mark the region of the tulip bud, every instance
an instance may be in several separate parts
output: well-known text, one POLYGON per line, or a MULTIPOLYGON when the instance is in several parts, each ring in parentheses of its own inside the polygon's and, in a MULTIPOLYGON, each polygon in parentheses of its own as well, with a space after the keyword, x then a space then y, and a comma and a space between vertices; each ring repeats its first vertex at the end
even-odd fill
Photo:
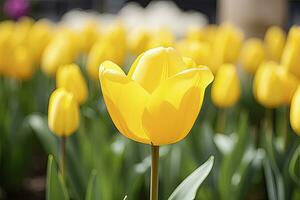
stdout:
POLYGON ((300 77, 300 72, 299 68, 300 58, 299 53, 300 55, 300 27, 292 27, 289 32, 286 46, 285 47, 282 56, 281 64, 286 68, 285 69, 290 72, 297 76, 299 79, 300 77))
POLYGON ((240 62, 243 68, 248 72, 252 74, 254 74, 262 61, 264 60, 265 56, 264 47, 262 41, 258 39, 250 39, 246 41, 242 49, 240 57, 240 62))
POLYGON ((79 110, 78 105, 75 98, 72 93, 70 93, 65 90, 61 88, 60 88, 58 89, 57 89, 51 94, 49 102, 48 113, 48 125, 51 131, 55 134, 59 136, 65 136, 63 137, 69 136, 77 130, 79 125, 79 110))
POLYGON ((299 84, 298 88, 295 93, 292 99, 290 110, 290 120, 291 126, 296 133, 300 136, 300 86, 299 84))
POLYGON ((219 107, 224 108, 230 107, 237 103, 240 97, 240 82, 238 76, 237 70, 235 66, 231 64, 223 64, 218 70, 214 81, 212 87, 211 96, 212 94, 212 100, 215 105, 219 107))
POLYGON ((278 62, 279 62, 281 57, 282 53, 285 43, 285 37, 286 37, 284 32, 280 27, 272 26, 267 31, 264 38, 265 49, 266 51, 266 56, 268 60, 272 60, 278 62))
POLYGON ((62 66, 58 69, 56 77, 56 82, 57 88, 63 88, 69 92, 73 94, 78 103, 81 104, 85 102, 87 98, 88 94, 87 86, 79 67, 75 64, 72 64, 68 65, 62 66))
POLYGON ((285 105, 290 103, 291 96, 292 96, 299 81, 292 75, 287 72, 285 72, 283 68, 274 62, 270 61, 271 62, 266 62, 261 64, 256 73, 254 79, 253 92, 255 97, 259 103, 268 108, 275 108, 280 106, 285 105))

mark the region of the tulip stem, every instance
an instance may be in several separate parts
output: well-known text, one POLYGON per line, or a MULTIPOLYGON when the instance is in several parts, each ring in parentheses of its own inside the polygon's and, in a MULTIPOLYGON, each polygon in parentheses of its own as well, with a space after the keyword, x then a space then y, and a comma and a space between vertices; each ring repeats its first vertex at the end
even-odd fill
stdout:
POLYGON ((284 136, 283 134, 284 140, 284 150, 287 151, 289 143, 289 135, 288 133, 289 123, 288 119, 289 121, 289 115, 290 115, 288 107, 285 107, 284 110, 285 114, 284 112, 284 134, 283 132, 284 136))
POLYGON ((66 141, 66 137, 64 136, 62 136, 61 141, 61 173, 64 180, 65 172, 65 158, 66 150, 65 152, 66 141))
POLYGON ((224 133, 226 124, 226 114, 224 109, 219 109, 217 117, 217 126, 216 131, 219 133, 224 133))
POLYGON ((273 134, 274 129, 273 131, 273 110, 271 109, 266 109, 266 120, 268 128, 270 129, 273 134))
POLYGON ((151 177, 150 194, 150 200, 158 200, 158 177, 159 159, 159 146, 157 146, 151 145, 151 157, 152 161, 151 168, 151 177))

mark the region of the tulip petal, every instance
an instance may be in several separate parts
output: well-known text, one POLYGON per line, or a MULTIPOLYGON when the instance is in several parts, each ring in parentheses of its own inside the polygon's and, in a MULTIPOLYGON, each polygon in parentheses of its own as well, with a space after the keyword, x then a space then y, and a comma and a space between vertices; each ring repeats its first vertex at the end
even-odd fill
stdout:
POLYGON ((151 141, 155 145, 163 145, 177 142, 185 137, 191 129, 196 119, 201 107, 204 95, 205 89, 209 83, 211 83, 213 79, 213 75, 209 69, 205 67, 206 68, 196 68, 188 69, 171 77, 161 84, 151 95, 144 111, 142 121, 144 129, 151 141))
POLYGON ((120 67, 109 61, 105 61, 100 67, 99 74, 100 82, 105 102, 109 113, 114 123, 119 131, 125 136, 133 140, 140 142, 149 144, 150 142, 142 127, 141 119, 144 108, 149 95, 141 86, 127 77, 120 67))
POLYGON ((130 70, 128 76, 133 80, 137 82, 151 94, 163 81, 172 76, 187 68, 181 57, 176 50, 170 47, 168 48, 159 47, 157 48, 151 49, 147 51, 137 58, 130 70))
POLYGON ((64 124, 65 114, 61 106, 64 103, 60 103, 64 100, 63 96, 64 95, 57 90, 51 95, 49 102, 48 119, 49 128, 50 128, 52 132, 54 132, 59 135, 62 136, 64 135, 64 124))

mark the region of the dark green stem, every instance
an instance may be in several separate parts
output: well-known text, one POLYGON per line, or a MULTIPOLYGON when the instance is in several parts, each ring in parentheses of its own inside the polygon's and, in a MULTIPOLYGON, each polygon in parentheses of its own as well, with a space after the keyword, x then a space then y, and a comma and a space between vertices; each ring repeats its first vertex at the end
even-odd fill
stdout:
POLYGON ((65 162, 66 146, 66 137, 64 136, 62 136, 61 141, 61 173, 64 180, 65 177, 65 162))
POLYGON ((158 177, 159 159, 159 146, 155 146, 151 145, 151 160, 152 158, 151 167, 151 175, 150 192, 150 200, 158 200, 158 183, 159 175, 158 177))
POLYGON ((217 119, 217 123, 216 132, 219 133, 224 133, 225 129, 226 121, 226 114, 224 109, 219 109, 218 112, 217 119))

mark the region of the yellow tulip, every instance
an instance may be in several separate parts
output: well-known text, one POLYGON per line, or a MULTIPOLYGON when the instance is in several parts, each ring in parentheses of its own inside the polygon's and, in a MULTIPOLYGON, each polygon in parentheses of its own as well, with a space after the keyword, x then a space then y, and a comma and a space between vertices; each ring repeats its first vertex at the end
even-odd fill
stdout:
POLYGON ((248 72, 252 74, 254 74, 261 63, 265 58, 265 55, 263 43, 261 40, 253 38, 246 41, 242 49, 240 57, 240 62, 243 68, 248 72))
POLYGON ((50 41, 51 37, 52 29, 50 22, 49 22, 46 20, 39 20, 33 25, 29 35, 27 45, 29 50, 31 51, 35 64, 39 64, 40 61, 43 53, 46 47, 50 41))
POLYGON ((114 61, 119 59, 115 58, 114 49, 116 49, 112 47, 109 42, 103 39, 100 39, 94 44, 89 53, 87 60, 87 70, 91 78, 93 78, 95 81, 98 77, 98 75, 100 64, 104 61, 109 59, 114 61))
POLYGON ((89 74, 94 80, 98 80, 98 75, 100 64, 106 60, 110 60, 120 65, 123 65, 125 59, 127 46, 126 42, 125 33, 124 27, 120 24, 115 24, 107 30, 107 31, 103 36, 103 37, 98 39, 98 40, 92 47, 89 53, 87 60, 87 70, 89 74))
POLYGON ((57 88, 63 88, 69 92, 73 94, 78 103, 81 104, 85 102, 87 98, 88 94, 87 86, 83 76, 78 65, 74 64, 73 64, 62 66, 58 69, 56 77, 56 84, 57 88))
POLYGON ((230 107, 236 104, 240 97, 240 82, 238 76, 237 70, 235 66, 231 64, 224 64, 218 69, 214 82, 213 82, 211 94, 213 103, 217 106, 221 108, 225 108, 230 107))
POLYGON ((282 53, 285 43, 286 38, 285 33, 281 28, 276 26, 271 26, 273 27, 268 28, 264 38, 264 43, 266 52, 266 56, 268 60, 272 60, 274 61, 279 62, 281 57, 282 53))
POLYGON ((8 75, 12 78, 20 80, 26 80, 31 78, 34 72, 34 66, 31 54, 27 48, 22 46, 17 46, 12 52, 12 59, 10 63, 11 64, 10 67, 7 68, 8 75))
POLYGON ((209 26, 202 27, 198 27, 192 26, 188 28, 186 35, 186 39, 189 40, 194 41, 207 42, 210 44, 212 44, 215 38, 217 31, 217 26, 215 25, 207 25, 209 26))
POLYGON ((281 105, 282 105, 283 99, 283 91, 284 89, 279 76, 278 75, 276 68, 278 68, 278 65, 274 62, 267 62, 261 64, 256 73, 254 78, 253 89, 254 96, 257 100, 259 103, 268 108, 275 108, 281 105))
POLYGON ((75 58, 71 48, 72 48, 70 42, 67 38, 56 38, 48 44, 43 53, 41 63, 41 67, 44 73, 48 75, 53 76, 56 74, 58 68, 63 65, 69 64, 73 62, 75 58))
POLYGON ((226 63, 236 63, 237 60, 240 53, 240 49, 242 45, 243 37, 244 37, 242 32, 235 27, 229 24, 224 24, 219 27, 217 31, 216 37, 214 41, 213 47, 213 51, 212 55, 214 55, 214 57, 210 66, 213 72, 216 72, 219 66, 226 63))
POLYGON ((141 28, 137 28, 139 29, 136 29, 129 34, 128 41, 128 46, 132 54, 138 55, 139 54, 147 50, 149 41, 150 40, 150 36, 148 32, 148 31, 145 30, 141 28))
POLYGON ((290 120, 291 126, 296 133, 300 136, 300 86, 299 84, 298 88, 295 93, 292 100, 290 110, 290 120))
POLYGON ((79 34, 80 38, 80 40, 82 43, 82 50, 84 53, 88 53, 93 45, 96 41, 97 39, 100 35, 97 24, 93 21, 89 21, 91 22, 86 23, 83 29, 79 34))
POLYGON ((210 60, 212 55, 211 54, 211 48, 209 44, 204 42, 195 41, 181 40, 183 41, 179 41, 176 45, 176 49, 181 53, 181 55, 192 58, 197 64, 198 65, 204 65, 209 66, 210 60))
POLYGON ((30 34, 31 29, 34 22, 33 19, 32 19, 28 17, 23 17, 17 21, 15 25, 15 27, 10 39, 14 47, 20 45, 26 46, 24 45, 26 45, 28 41, 28 37, 30 34))
POLYGON ((172 31, 169 29, 165 27, 162 27, 152 32, 151 37, 148 45, 148 49, 163 46, 161 47, 166 47, 173 46, 173 44, 175 40, 175 38, 172 31))
POLYGON ((300 58, 299 53, 300 55, 300 27, 292 27, 289 32, 286 46, 285 47, 282 56, 281 64, 286 68, 285 69, 290 72, 297 76, 299 79, 300 77, 300 72, 299 68, 300 58))
POLYGON ((253 92, 255 97, 259 103, 268 108, 275 108, 280 106, 289 104, 299 82, 297 78, 291 74, 285 71, 283 67, 274 62, 270 61, 261 64, 255 75, 254 79, 253 92))
POLYGON ((213 81, 213 75, 207 67, 190 68, 186 66, 180 55, 172 48, 168 48, 158 47, 145 52, 138 57, 131 67, 127 76, 119 66, 109 61, 102 63, 99 72, 99 77, 103 95, 109 113, 115 125, 122 134, 131 139, 143 143, 155 145, 161 145, 174 143, 183 139, 191 129, 201 108, 202 103, 204 96, 205 88, 213 81))
POLYGON ((11 50, 10 38, 14 29, 15 24, 11 21, 7 21, 9 20, 1 22, 0 23, 0 74, 4 74, 7 72, 5 72, 8 67, 10 60, 11 62, 10 56, 11 58, 11 54, 10 50, 11 50))
POLYGON ((192 26, 188 28, 186 34, 186 38, 187 40, 196 41, 205 41, 205 38, 206 36, 204 32, 204 28, 202 27, 192 26))
POLYGON ((63 136, 65 137, 69 136, 77 130, 80 122, 79 115, 79 107, 73 94, 68 92, 62 88, 58 88, 60 89, 57 89, 51 94, 49 102, 48 113, 48 125, 51 131, 55 134, 59 136, 63 136))
MULTIPOLYGON (((111 46, 110 49, 112 50, 109 50, 114 52, 110 53, 114 56, 114 62, 115 62, 120 65, 123 65, 127 51, 127 47, 126 32, 125 28, 121 22, 118 22, 109 27, 107 31, 103 37, 103 40, 106 40, 109 44, 113 46, 113 49, 111 46), (118 47, 119 48, 114 48, 116 47, 118 47)), ((99 64, 100 65, 102 62, 99 63, 99 64)))
POLYGON ((283 92, 284 96, 284 100, 283 104, 285 105, 289 105, 291 102, 291 100, 300 82, 299 83, 299 79, 292 74, 288 72, 281 66, 278 69, 278 74, 281 79, 282 83, 284 86, 284 90, 283 92))

